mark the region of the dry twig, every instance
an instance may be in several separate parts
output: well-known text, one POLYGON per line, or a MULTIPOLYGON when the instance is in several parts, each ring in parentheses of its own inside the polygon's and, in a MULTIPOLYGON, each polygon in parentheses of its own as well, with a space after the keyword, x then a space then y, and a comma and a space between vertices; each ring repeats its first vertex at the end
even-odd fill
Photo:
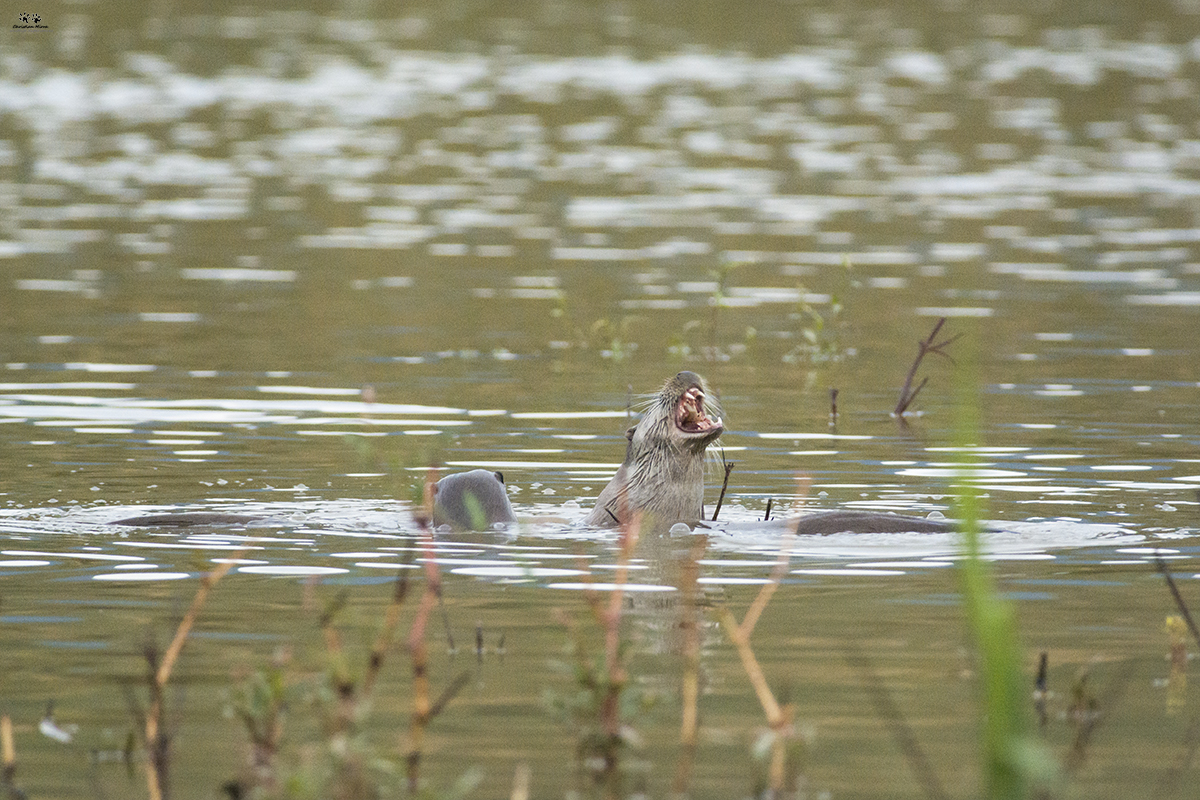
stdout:
POLYGON ((373 646, 366 674, 363 681, 363 694, 370 693, 382 667, 385 655, 393 640, 395 630, 398 625, 401 610, 408 591, 408 571, 402 568, 397 573, 391 601, 385 613, 384 622, 373 646))
POLYGON ((152 647, 148 648, 146 655, 151 671, 149 678, 150 703, 144 718, 144 742, 148 755, 146 763, 146 774, 149 797, 153 800, 161 800, 168 795, 168 777, 170 738, 164 729, 163 718, 165 689, 175 664, 193 625, 212 588, 229 570, 240 553, 227 559, 214 570, 204 576, 189 608, 180 622, 171 642, 159 662, 152 647))
POLYGON ((727 490, 730 474, 736 462, 728 461, 724 461, 724 477, 722 486, 717 503, 712 516, 712 521, 716 521, 722 507, 724 498, 727 490))
POLYGON ((15 785, 16 764, 16 757, 12 723, 10 717, 6 714, 0 717, 0 769, 0 783, 8 800, 25 800, 26 794, 15 785))
POLYGON ((912 384, 923 358, 931 352, 953 361, 943 349, 961 337, 961 333, 939 342, 935 343, 936 337, 947 319, 943 316, 938 321, 929 335, 925 340, 918 343, 918 353, 905 379, 898 402, 892 413, 895 417, 902 417, 929 379, 924 379, 913 389, 912 384))
POLYGON ((1069 714, 1075 728, 1075 734, 1070 748, 1063 760, 1063 769, 1067 776, 1075 775, 1085 762, 1091 740, 1097 729, 1112 713, 1118 704, 1133 674, 1133 663, 1125 662, 1119 665, 1118 672, 1111 680, 1102 699, 1093 696, 1086 686, 1089 673, 1085 670, 1078 678, 1073 692, 1075 696, 1069 714))
MULTIPOLYGON (((786 764, 787 741, 793 734, 791 704, 781 705, 774 696, 750 644, 750 637, 760 617, 787 571, 790 561, 792 547, 797 537, 797 529, 791 528, 781 544, 779 556, 770 576, 769 582, 764 584, 739 624, 727 608, 722 607, 717 610, 718 620, 737 651, 743 667, 762 707, 773 735, 771 761, 768 773, 768 787, 775 797, 786 788, 787 776, 786 764)), ((800 480, 801 495, 806 494, 807 480, 800 480)))
POLYGON ((683 566, 679 587, 683 597, 680 622, 682 637, 683 673, 681 681, 682 708, 680 731, 681 749, 671 794, 682 797, 688 793, 698 737, 699 721, 698 705, 701 640, 698 613, 700 561, 707 547, 707 537, 701 535, 696 537, 690 554, 683 566))
MULTIPOLYGON (((465 672, 454 678, 436 701, 430 699, 426 637, 428 621, 434 604, 440 602, 441 592, 440 574, 435 558, 433 537, 429 522, 432 518, 433 488, 434 480, 427 480, 425 487, 425 517, 417 519, 422 535, 423 567, 425 575, 425 585, 406 642, 412 664, 413 682, 413 708, 406 750, 406 769, 409 792, 417 792, 420 781, 420 767, 426 731, 430 723, 466 683, 468 677, 465 672)), ((437 474, 431 469, 431 478, 437 474)))
POLYGON ((1048 721, 1047 701, 1048 697, 1048 652, 1042 651, 1039 658, 1039 666, 1035 683, 1034 698, 1035 708, 1039 722, 1039 727, 1044 729, 1048 721))

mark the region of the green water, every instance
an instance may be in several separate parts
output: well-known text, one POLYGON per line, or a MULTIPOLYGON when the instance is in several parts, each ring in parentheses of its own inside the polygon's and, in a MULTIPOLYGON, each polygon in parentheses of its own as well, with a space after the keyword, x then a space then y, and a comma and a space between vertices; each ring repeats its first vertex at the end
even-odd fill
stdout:
MULTIPOLYGON (((972 482, 999 533, 985 537, 1001 592, 1015 600, 1031 690, 1039 652, 1049 653, 1050 712, 1043 736, 1058 755, 1072 746, 1071 689, 1082 669, 1105 715, 1063 795, 1141 797, 1182 774, 1195 699, 1168 708, 1170 598, 1152 562, 1160 550, 1193 600, 1200 456, 1196 419, 1200 330, 1200 128, 1196 10, 1181 2, 1152 13, 1117 5, 977 8, 960 4, 447 4, 271 9, 162 3, 103 8, 77 4, 35 9, 45 28, 0 27, 0 673, 0 705, 16 725, 17 784, 33 797, 142 796, 142 763, 120 764, 150 640, 163 647, 213 559, 243 559, 215 590, 177 667, 171 704, 173 797, 211 797, 243 767, 246 733, 225 711, 229 688, 278 657, 290 690, 282 766, 320 763, 318 712, 307 698, 328 664, 320 610, 344 589, 347 605, 339 619, 352 665, 364 664, 399 569, 418 542, 410 511, 429 466, 502 469, 522 524, 508 533, 438 537, 445 606, 428 628, 434 691, 466 672, 467 683, 430 728, 424 775, 440 790, 478 766, 477 798, 509 795, 519 764, 529 765, 532 797, 564 797, 576 784, 572 733, 546 708, 545 691, 569 692, 567 634, 555 610, 589 616, 580 583, 613 579, 614 537, 575 527, 619 462, 638 399, 684 368, 704 373, 726 410, 721 455, 736 465, 701 567, 708 598, 742 613, 779 552, 781 528, 760 523, 766 505, 951 513, 956 483, 972 482), (110 521, 158 509, 215 509, 265 515, 263 527, 170 531, 115 528, 110 521), (906 426, 889 416, 919 343, 942 316, 955 343, 920 366, 923 388, 906 426), (957 475, 955 383, 975 374, 979 474, 957 475), (62 744, 37 730, 49 702, 73 740, 62 744)), ((793 704, 805 754, 795 764, 808 797, 925 797, 845 652, 864 651, 952 797, 979 792, 975 667, 959 605, 954 536, 838 536, 801 543, 752 640, 770 684, 793 704)), ((630 722, 643 746, 627 760, 628 790, 667 796, 679 751, 678 568, 696 533, 641 542, 625 621, 633 681, 654 703, 630 722)), ((700 732, 693 797, 747 797, 766 770, 750 753, 765 721, 733 648, 707 616, 702 633, 700 732)), ((411 707, 411 664, 399 645, 387 655, 365 736, 399 765, 411 707)), ((712 511, 722 470, 715 466, 705 500, 712 511)))

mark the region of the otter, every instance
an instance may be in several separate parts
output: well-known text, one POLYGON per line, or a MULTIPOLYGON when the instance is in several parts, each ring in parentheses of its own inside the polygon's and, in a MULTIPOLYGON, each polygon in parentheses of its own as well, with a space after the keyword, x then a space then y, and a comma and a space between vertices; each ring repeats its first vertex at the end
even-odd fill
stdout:
MULTIPOLYGON (((638 511, 653 528, 666 528, 681 522, 693 527, 703 524, 704 459, 707 448, 725 431, 720 406, 710 398, 707 383, 698 374, 684 370, 668 381, 652 399, 642 419, 625 433, 628 443, 625 459, 610 482, 602 490, 584 524, 597 527, 614 527, 626 524, 638 511)), ((955 530, 952 522, 887 513, 863 511, 811 512, 789 522, 800 535, 823 535, 835 533, 949 532, 955 530)))
MULTIPOLYGON (((483 531, 495 529, 498 524, 511 524, 517 521, 506 492, 502 473, 478 469, 467 472, 447 475, 434 485, 433 523, 435 527, 447 526, 454 530, 468 530, 483 531)), ((263 523, 267 518, 251 515, 203 512, 183 512, 140 516, 112 521, 113 525, 152 527, 192 527, 263 523)))
POLYGON ((710 399, 705 380, 694 372, 684 371, 667 381, 651 401, 642 419, 626 432, 628 443, 625 459, 615 475, 598 496, 596 504, 584 523, 598 527, 612 527, 624 524, 638 511, 656 526, 669 526, 680 521, 693 527, 703 519, 703 493, 705 452, 724 430, 719 404, 710 399))
MULTIPOLYGON (((607 528, 623 525, 640 512, 644 525, 665 529, 681 521, 692 528, 704 524, 703 507, 705 452, 725 430, 720 408, 701 375, 685 370, 666 382, 652 398, 641 420, 626 432, 628 442, 624 462, 600 494, 584 525, 607 528)), ((433 525, 458 530, 486 531, 517 522, 500 473, 480 469, 444 476, 434 487, 433 525)), ((802 536, 844 533, 949 532, 956 528, 948 521, 867 511, 810 512, 790 522, 802 536)), ((120 519, 111 524, 138 526, 193 526, 254 523, 263 519, 250 515, 184 512, 120 519)))
POLYGON ((109 523, 114 525, 156 527, 186 527, 248 524, 263 521, 265 518, 259 516, 212 512, 182 512, 151 515, 116 520, 109 523))
POLYGON ((451 474, 440 479, 433 487, 433 523, 435 527, 448 526, 455 530, 485 531, 494 529, 498 524, 508 525, 517 522, 506 491, 503 473, 477 469, 468 472, 451 474))
POLYGON ((824 511, 804 514, 793 520, 788 520, 786 524, 793 525, 798 535, 825 535, 837 533, 918 533, 951 532, 957 530, 953 523, 945 520, 917 517, 890 513, 863 511, 824 511))

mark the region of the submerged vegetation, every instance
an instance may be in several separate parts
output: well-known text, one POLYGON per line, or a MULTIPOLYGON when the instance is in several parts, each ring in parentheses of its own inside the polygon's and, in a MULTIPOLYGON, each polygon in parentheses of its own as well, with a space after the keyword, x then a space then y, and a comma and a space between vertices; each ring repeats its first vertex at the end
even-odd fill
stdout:
MULTIPOLYGON (((698 297, 694 308, 682 309, 674 303, 658 308, 653 305, 653 293, 644 314, 601 315, 588 319, 580 309, 593 307, 592 298, 580 298, 574 304, 566 292, 560 292, 550 313, 561 329, 560 337, 548 343, 550 351, 557 353, 556 368, 563 369, 563 357, 570 352, 593 353, 614 364, 628 362, 639 351, 657 359, 659 351, 653 345, 653 337, 665 328, 653 314, 674 314, 684 309, 686 320, 668 329, 664 355, 676 361, 722 363, 744 359, 762 340, 762 331, 755 321, 760 300, 755 297, 756 287, 750 283, 739 285, 735 279, 748 273, 752 265, 727 257, 707 273, 707 280, 688 285, 689 293, 698 297)), ((840 361, 856 353, 844 341, 848 325, 845 312, 847 297, 860 287, 847 257, 839 265, 820 277, 834 288, 826 293, 813 292, 801 282, 783 296, 794 297, 794 309, 785 316, 790 327, 770 334, 786 346, 777 356, 784 364, 813 367, 840 361)))
POLYGON ((599 317, 588 322, 580 322, 568 305, 566 297, 560 294, 550 313, 551 317, 558 321, 562 330, 561 338, 549 342, 551 351, 563 352, 573 350, 597 352, 601 358, 617 363, 623 362, 630 358, 638 348, 638 343, 631 338, 634 325, 640 321, 639 317, 627 314, 615 319, 599 317))

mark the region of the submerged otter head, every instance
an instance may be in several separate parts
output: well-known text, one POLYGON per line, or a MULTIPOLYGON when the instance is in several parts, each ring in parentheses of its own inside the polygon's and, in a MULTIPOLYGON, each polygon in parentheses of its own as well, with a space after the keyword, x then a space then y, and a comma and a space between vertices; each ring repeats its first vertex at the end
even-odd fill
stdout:
POLYGON ((694 525, 703 518, 704 455, 707 448, 724 430, 719 404, 709 399, 708 386, 698 374, 684 371, 668 381, 651 400, 641 420, 626 433, 629 443, 625 459, 618 472, 598 497, 596 506, 587 519, 588 524, 608 527, 624 523, 639 511, 658 528, 679 522, 694 525))
POLYGON ((455 530, 487 531, 505 527, 517 522, 506 491, 503 473, 477 469, 466 472, 446 475, 433 486, 433 523, 435 527, 448 526, 455 530))

